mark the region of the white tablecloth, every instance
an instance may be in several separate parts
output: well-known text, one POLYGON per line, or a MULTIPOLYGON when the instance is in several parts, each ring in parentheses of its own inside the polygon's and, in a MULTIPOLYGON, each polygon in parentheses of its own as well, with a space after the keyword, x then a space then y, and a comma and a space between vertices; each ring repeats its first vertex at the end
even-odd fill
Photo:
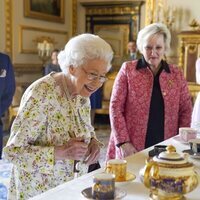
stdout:
MULTIPOLYGON (((103 171, 103 168, 100 169, 73 180, 58 186, 44 193, 34 197, 32 200, 68 200, 72 200, 85 199, 81 193, 81 191, 88 187, 92 187, 92 178, 93 174, 99 173, 103 171)), ((128 171, 136 175, 136 179, 133 181, 123 185, 117 185, 120 189, 126 191, 126 196, 122 199, 127 200, 142 200, 149 199, 149 190, 141 182, 139 176, 139 170, 145 165, 145 161, 148 156, 148 151, 153 148, 148 148, 129 157, 127 157, 128 165, 128 171)), ((189 149, 189 145, 179 143, 172 138, 160 143, 166 145, 173 144, 176 148, 178 153, 182 153, 182 150, 189 149)), ((200 200, 200 185, 194 190, 184 196, 189 200, 200 200)), ((189 158, 189 161, 194 163, 196 172, 200 175, 200 160, 189 158)))

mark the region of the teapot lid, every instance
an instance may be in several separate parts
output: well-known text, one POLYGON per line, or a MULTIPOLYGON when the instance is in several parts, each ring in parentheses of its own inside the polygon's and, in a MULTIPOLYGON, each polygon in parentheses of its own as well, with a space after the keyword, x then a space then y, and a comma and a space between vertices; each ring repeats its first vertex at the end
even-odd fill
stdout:
POLYGON ((168 151, 161 152, 158 156, 154 156, 153 159, 155 161, 159 163, 174 164, 186 164, 188 162, 187 159, 188 158, 183 157, 179 154, 176 152, 176 148, 172 145, 168 145, 166 149, 168 151))

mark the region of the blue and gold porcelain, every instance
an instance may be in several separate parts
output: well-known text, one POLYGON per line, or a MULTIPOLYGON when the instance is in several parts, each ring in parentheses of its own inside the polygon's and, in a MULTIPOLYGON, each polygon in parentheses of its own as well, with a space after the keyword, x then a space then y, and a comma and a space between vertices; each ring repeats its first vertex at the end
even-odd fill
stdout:
POLYGON ((198 176, 194 169, 194 165, 187 161, 187 157, 179 155, 176 151, 175 146, 169 145, 166 149, 168 151, 162 152, 156 156, 154 156, 152 160, 147 161, 146 165, 142 171, 142 179, 145 186, 150 189, 150 199, 157 200, 165 200, 169 199, 174 200, 180 200, 184 199, 184 194, 189 193, 197 187, 198 183, 198 176))

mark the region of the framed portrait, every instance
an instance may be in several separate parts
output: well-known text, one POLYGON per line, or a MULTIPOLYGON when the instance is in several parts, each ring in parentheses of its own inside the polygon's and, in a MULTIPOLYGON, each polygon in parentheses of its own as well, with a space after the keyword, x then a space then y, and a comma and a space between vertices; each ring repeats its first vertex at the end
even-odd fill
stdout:
POLYGON ((52 29, 48 29, 44 28, 31 26, 22 25, 20 26, 19 37, 19 52, 25 54, 37 54, 38 52, 37 47, 38 39, 41 38, 41 41, 46 40, 54 44, 54 47, 58 49, 62 49, 64 44, 68 41, 68 32, 59 30, 52 29))
POLYGON ((129 34, 130 30, 129 29, 129 25, 125 24, 107 24, 109 25, 103 24, 105 25, 94 25, 94 33, 100 36, 101 37, 110 44, 114 52, 114 57, 112 63, 113 67, 114 65, 116 70, 117 70, 120 68, 121 64, 121 60, 125 51, 126 51, 126 47, 129 40, 129 34))
POLYGON ((64 0, 24 0, 24 16, 27 17, 48 21, 63 23, 64 23, 64 0))
POLYGON ((138 31, 140 30, 140 16, 141 6, 144 2, 144 0, 139 1, 132 1, 120 2, 116 1, 100 2, 85 2, 81 3, 86 9, 86 22, 85 20, 86 27, 86 31, 93 33, 98 35, 108 42, 111 46, 114 52, 114 57, 112 61, 112 66, 115 66, 111 69, 118 72, 121 67, 122 63, 124 62, 123 58, 127 53, 127 47, 128 41, 133 40, 137 38, 138 31))

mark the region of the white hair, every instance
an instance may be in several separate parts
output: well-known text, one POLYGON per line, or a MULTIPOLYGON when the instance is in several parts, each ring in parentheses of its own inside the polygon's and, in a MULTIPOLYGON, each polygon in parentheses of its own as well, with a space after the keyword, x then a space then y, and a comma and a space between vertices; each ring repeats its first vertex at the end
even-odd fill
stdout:
POLYGON ((159 23, 155 23, 148 25, 144 27, 144 28, 139 31, 137 38, 137 47, 142 54, 143 49, 143 45, 153 36, 158 34, 159 35, 163 35, 164 37, 165 48, 167 52, 170 48, 171 36, 170 32, 165 24, 159 23))
POLYGON ((113 56, 113 51, 110 45, 104 40, 98 36, 93 34, 88 33, 84 33, 74 37, 70 39, 66 45, 65 46, 64 50, 60 51, 58 55, 58 62, 63 72, 66 73, 70 65, 73 65, 74 67, 78 67, 85 64, 90 60, 95 59, 99 59, 104 60, 107 64, 108 71, 111 67, 111 63, 113 56))

